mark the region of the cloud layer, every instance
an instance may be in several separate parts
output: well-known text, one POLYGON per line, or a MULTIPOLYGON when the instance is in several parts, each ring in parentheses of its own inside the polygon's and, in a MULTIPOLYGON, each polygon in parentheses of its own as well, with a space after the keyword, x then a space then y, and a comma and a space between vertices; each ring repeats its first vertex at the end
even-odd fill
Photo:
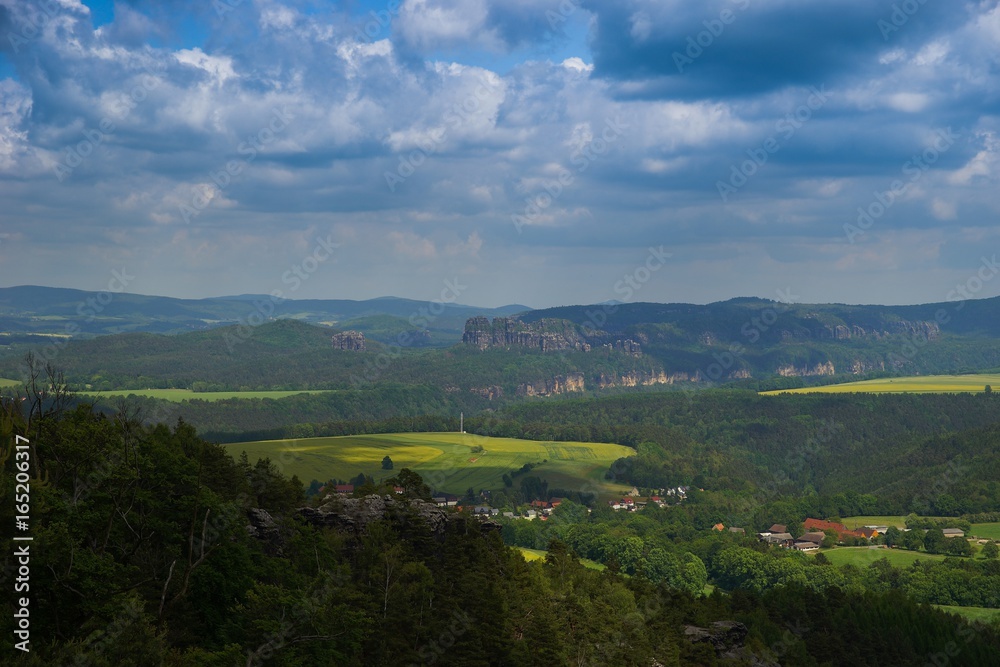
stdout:
MULTIPOLYGON (((1000 131, 1000 10, 995 2, 718 0, 702 3, 654 0, 412 0, 360 3, 230 0, 207 3, 118 2, 110 23, 76 0, 0 1, 0 42, 9 77, 0 81, 0 280, 101 289, 115 269, 137 275, 128 290, 190 297, 281 289, 280 277, 330 235, 342 246, 291 297, 365 298, 388 294, 431 299, 456 275, 469 287, 459 301, 489 305, 517 302, 540 306, 614 299, 613 286, 662 245, 672 260, 633 296, 636 300, 705 301, 750 294, 770 297, 791 286, 803 301, 915 303, 940 300, 998 249, 1000 131)), ((1000 286, 986 285, 979 296, 994 296, 1000 286)))

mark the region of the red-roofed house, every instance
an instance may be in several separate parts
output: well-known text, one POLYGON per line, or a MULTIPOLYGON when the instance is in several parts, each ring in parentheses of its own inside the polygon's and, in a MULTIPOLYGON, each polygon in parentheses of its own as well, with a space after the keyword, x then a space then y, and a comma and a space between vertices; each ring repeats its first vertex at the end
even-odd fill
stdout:
POLYGON ((335 486, 335 492, 339 494, 348 494, 354 492, 354 485, 348 484, 341 484, 335 486))
POLYGON ((858 537, 866 537, 859 531, 854 531, 849 529, 844 525, 840 523, 810 518, 807 518, 804 523, 803 526, 806 531, 821 531, 832 530, 836 532, 839 540, 843 540, 845 536, 858 537))

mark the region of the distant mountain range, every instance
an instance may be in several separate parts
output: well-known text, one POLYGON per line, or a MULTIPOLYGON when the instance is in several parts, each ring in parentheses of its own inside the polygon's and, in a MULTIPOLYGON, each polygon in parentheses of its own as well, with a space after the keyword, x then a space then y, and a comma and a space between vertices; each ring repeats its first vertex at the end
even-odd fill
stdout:
POLYGON ((423 332, 413 340, 420 345, 450 345, 460 340, 465 321, 476 315, 503 316, 530 310, 527 306, 513 305, 497 308, 485 308, 449 303, 424 302, 394 297, 385 297, 367 300, 277 300, 268 295, 244 295, 199 299, 182 299, 124 293, 90 292, 72 289, 31 286, 0 288, 0 343, 31 342, 30 334, 67 334, 80 338, 119 333, 140 332, 175 334, 237 324, 257 324, 266 319, 285 318, 361 331, 374 340, 391 341, 404 331, 423 332))
POLYGON ((791 386, 848 377, 988 371, 1000 368, 1000 298, 908 306, 856 306, 837 304, 788 304, 757 298, 739 298, 712 304, 611 303, 532 310, 516 305, 495 309, 388 298, 368 300, 288 300, 278 303, 265 296, 248 295, 192 300, 35 287, 0 288, 0 342, 7 358, 0 360, 0 377, 12 373, 20 352, 53 343, 52 335, 74 334, 59 352, 59 364, 76 384, 105 389, 155 387, 289 389, 305 388, 354 389, 385 383, 429 387, 453 399, 471 395, 490 403, 499 397, 511 398, 676 384, 701 386, 724 383, 791 386), (337 338, 334 332, 347 330, 364 333, 337 338))

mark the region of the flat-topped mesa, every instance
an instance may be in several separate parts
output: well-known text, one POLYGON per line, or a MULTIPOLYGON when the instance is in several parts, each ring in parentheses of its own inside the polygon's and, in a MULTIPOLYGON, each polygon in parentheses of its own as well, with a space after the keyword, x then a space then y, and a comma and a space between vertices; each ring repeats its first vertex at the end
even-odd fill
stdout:
POLYGON ((857 325, 825 325, 815 328, 811 334, 818 339, 825 339, 844 340, 858 338, 872 338, 878 340, 891 336, 900 336, 917 337, 928 340, 934 340, 940 337, 940 328, 937 322, 931 321, 916 321, 899 320, 884 322, 879 325, 866 327, 857 325))
POLYGON ((630 339, 618 339, 608 342, 609 336, 605 334, 588 338, 581 334, 573 323, 567 320, 553 319, 545 319, 532 323, 526 323, 514 318, 498 317, 490 321, 486 316, 467 319, 463 336, 463 343, 484 350, 495 347, 535 349, 544 352, 566 350, 590 352, 593 346, 601 346, 602 349, 623 351, 635 357, 643 355, 639 343, 630 339))
POLYGON ((365 352, 365 338, 362 332, 350 330, 333 334, 331 338, 332 348, 340 350, 365 352))

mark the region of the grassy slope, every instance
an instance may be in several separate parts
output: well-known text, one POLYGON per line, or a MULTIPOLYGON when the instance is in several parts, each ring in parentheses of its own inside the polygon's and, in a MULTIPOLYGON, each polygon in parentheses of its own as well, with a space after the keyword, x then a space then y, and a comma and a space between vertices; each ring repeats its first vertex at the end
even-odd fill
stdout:
POLYGON ((986 385, 996 386, 1000 391, 1000 375, 996 374, 982 375, 959 375, 923 376, 881 379, 788 390, 764 392, 767 396, 782 393, 851 393, 855 392, 870 393, 976 393, 983 392, 986 385))
MULTIPOLYGON (((146 390, 129 390, 81 392, 81 395, 99 397, 124 396, 133 395, 178 402, 194 400, 216 401, 225 399, 242 398, 248 399, 257 398, 265 398, 278 399, 301 394, 310 394, 325 393, 332 390, 267 391, 243 391, 195 392, 189 389, 150 389, 146 390)), ((4 382, 0 380, 0 386, 4 382)))
POLYGON ((979 607, 965 607, 942 605, 931 605, 946 612, 957 614, 962 616, 969 620, 976 621, 992 625, 1000 622, 1000 609, 996 609, 979 607))
POLYGON ((470 487, 477 489, 503 489, 502 475, 521 468, 525 463, 541 463, 531 473, 549 481, 550 488, 596 491, 608 496, 626 491, 629 487, 607 483, 602 477, 612 462, 620 457, 634 455, 634 450, 618 445, 571 442, 540 442, 503 438, 491 438, 461 433, 413 433, 364 436, 332 437, 239 443, 226 446, 235 457, 245 450, 252 461, 267 456, 288 476, 294 474, 307 483, 311 480, 348 479, 362 472, 379 481, 394 474, 381 468, 382 459, 388 454, 397 470, 407 467, 424 476, 430 485, 440 490, 460 494, 470 487), (478 446, 485 450, 481 453, 472 452, 478 446))
MULTIPOLYGON (((544 550, 529 549, 522 547, 516 547, 522 554, 527 561, 544 560, 548 552, 544 550)), ((580 559, 581 564, 588 568, 602 571, 606 569, 605 565, 589 559, 580 559)))
POLYGON ((986 523, 972 524, 971 535, 983 539, 1000 540, 1000 523, 986 523))
MULTIPOLYGON (((821 551, 831 563, 838 566, 847 564, 851 564, 860 567, 865 567, 882 558, 887 558, 891 564, 897 567, 909 567, 914 562, 927 559, 938 560, 943 560, 946 556, 896 549, 885 549, 881 548, 873 549, 866 547, 841 547, 821 551)), ((821 552, 810 552, 815 554, 821 552)))
POLYGON ((12 379, 4 378, 0 378, 0 387, 5 386, 16 386, 21 384, 21 381, 12 379))

